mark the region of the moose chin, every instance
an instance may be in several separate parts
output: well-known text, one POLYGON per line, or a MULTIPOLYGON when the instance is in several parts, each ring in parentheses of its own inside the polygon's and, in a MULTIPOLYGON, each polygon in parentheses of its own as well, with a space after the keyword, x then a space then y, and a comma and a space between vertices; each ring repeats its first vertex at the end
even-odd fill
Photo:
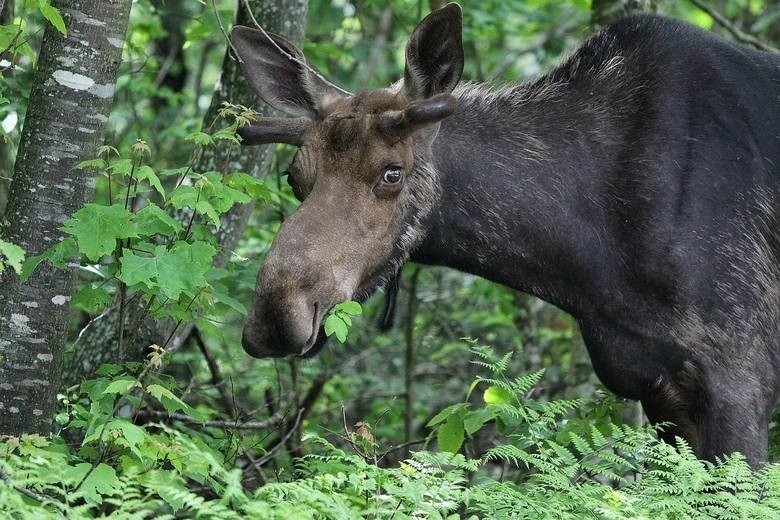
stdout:
POLYGON ((755 465, 767 459, 768 422, 780 387, 780 56, 741 47, 682 22, 656 16, 629 17, 603 29, 554 70, 531 82, 506 85, 460 84, 463 62, 461 7, 451 3, 423 19, 409 37, 403 80, 393 86, 352 95, 325 79, 294 46, 281 37, 246 27, 235 27, 230 38, 249 83, 268 104, 291 117, 263 117, 240 130, 244 145, 287 143, 298 147, 288 178, 301 207, 282 225, 263 266, 242 341, 247 352, 255 357, 313 356, 326 341, 320 325, 327 310, 340 301, 364 297, 394 277, 407 260, 456 268, 535 295, 569 312, 579 323, 597 375, 616 394, 641 401, 650 421, 672 424, 661 435, 668 440, 683 436, 701 457, 711 459, 739 450, 755 465))

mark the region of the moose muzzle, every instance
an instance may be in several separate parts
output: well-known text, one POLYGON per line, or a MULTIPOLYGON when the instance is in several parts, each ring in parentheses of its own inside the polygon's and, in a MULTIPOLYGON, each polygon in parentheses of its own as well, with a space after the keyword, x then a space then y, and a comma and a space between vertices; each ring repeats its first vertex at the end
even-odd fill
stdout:
POLYGON ((315 354, 325 342, 325 335, 321 330, 321 323, 324 316, 334 304, 351 298, 356 286, 340 267, 343 263, 342 256, 334 245, 340 243, 343 237, 329 236, 316 214, 304 205, 284 223, 269 252, 258 279, 253 303, 244 328, 242 343, 246 352, 255 357, 282 357, 290 355, 306 356, 315 354))

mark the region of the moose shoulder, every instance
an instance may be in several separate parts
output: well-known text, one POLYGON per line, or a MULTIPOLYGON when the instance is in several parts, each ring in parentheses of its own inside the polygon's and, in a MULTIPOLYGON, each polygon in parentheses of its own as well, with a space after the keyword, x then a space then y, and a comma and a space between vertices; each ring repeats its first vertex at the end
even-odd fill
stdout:
POLYGON ((350 96, 323 79, 288 41, 245 27, 234 28, 231 39, 250 82, 267 103, 298 118, 265 118, 241 131, 246 144, 285 142, 300 146, 289 177, 302 206, 282 225, 263 266, 244 336, 244 348, 254 356, 312 355, 324 344, 320 320, 337 301, 364 297, 391 278, 406 260, 454 267, 536 295, 570 312, 578 320, 598 377, 617 394, 640 400, 651 420, 674 423, 663 435, 686 437, 700 456, 710 459, 739 450, 754 464, 766 459, 768 423, 780 386, 780 57, 736 46, 682 22, 654 16, 628 17, 591 38, 564 64, 534 82, 501 87, 458 85, 463 67, 460 8, 452 3, 424 18, 409 38, 403 82, 391 87, 350 96))

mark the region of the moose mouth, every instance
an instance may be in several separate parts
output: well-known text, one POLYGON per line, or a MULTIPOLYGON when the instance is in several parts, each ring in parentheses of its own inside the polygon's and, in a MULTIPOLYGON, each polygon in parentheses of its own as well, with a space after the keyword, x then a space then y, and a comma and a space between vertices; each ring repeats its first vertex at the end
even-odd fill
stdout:
POLYGON ((321 319, 318 302, 314 302, 314 313, 312 319, 312 334, 306 342, 302 351, 297 357, 308 358, 313 357, 321 351, 325 344, 327 337, 324 330, 324 325, 321 325, 321 319))

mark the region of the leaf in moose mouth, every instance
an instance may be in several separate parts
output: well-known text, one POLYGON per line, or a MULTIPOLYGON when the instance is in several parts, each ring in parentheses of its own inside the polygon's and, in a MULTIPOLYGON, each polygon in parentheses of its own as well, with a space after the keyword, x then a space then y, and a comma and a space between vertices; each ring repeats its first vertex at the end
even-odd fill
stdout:
POLYGON ((352 325, 352 321, 351 316, 362 315, 362 307, 358 302, 352 301, 347 301, 335 305, 332 309, 329 310, 323 322, 325 334, 329 337, 333 335, 343 344, 347 337, 349 329, 352 325))

